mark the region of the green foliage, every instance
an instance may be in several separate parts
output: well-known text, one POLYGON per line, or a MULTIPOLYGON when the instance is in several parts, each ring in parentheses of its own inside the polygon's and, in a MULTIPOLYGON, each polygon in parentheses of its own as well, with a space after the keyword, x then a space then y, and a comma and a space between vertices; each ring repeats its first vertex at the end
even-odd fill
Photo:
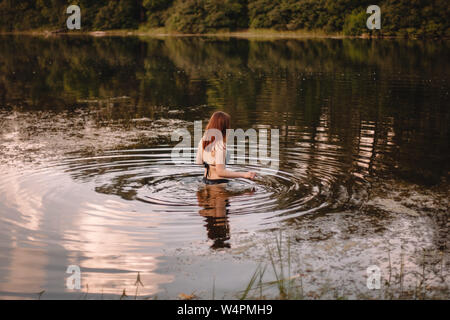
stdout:
MULTIPOLYGON (((369 0, 77 0, 24 0, 20 1, 0 0, 0 30, 7 31, 41 29, 64 29, 67 16, 65 9, 70 4, 78 4, 82 12, 82 30, 134 29, 142 25, 149 27, 165 27, 169 30, 186 33, 200 33, 241 29, 246 28, 263 28, 279 30, 321 30, 331 33, 342 33, 350 35, 359 35, 368 31, 364 24, 368 17, 366 9, 373 2, 369 0)), ((380 33, 384 35, 400 35, 416 37, 450 37, 449 19, 450 7, 447 0, 381 0, 378 4, 381 8, 382 29, 380 33)))
POLYGON ((354 10, 351 14, 346 17, 344 24, 343 31, 345 35, 352 35, 350 36, 360 35, 365 32, 367 32, 366 22, 367 18, 365 11, 361 10, 354 10))
POLYGON ((94 22, 94 28, 101 30, 116 29, 132 29, 137 28, 139 23, 138 14, 138 10, 137 1, 131 0, 119 0, 115 1, 109 1, 107 6, 102 7, 96 16, 94 22))
POLYGON ((250 27, 255 28, 267 28, 274 27, 274 23, 277 18, 274 14, 269 15, 273 9, 279 4, 275 1, 265 0, 258 0, 256 1, 250 1, 248 7, 249 16, 250 22, 250 27))
POLYGON ((171 14, 167 21, 166 25, 169 29, 189 33, 201 33, 218 30, 234 30, 238 28, 242 28, 247 26, 247 20, 244 14, 246 8, 243 1, 235 0, 177 0, 174 4, 171 14))
POLYGON ((171 5, 172 1, 168 0, 143 0, 143 2, 142 4, 145 9, 150 12, 155 11, 159 11, 165 9, 171 5))
POLYGON ((448 0, 435 0, 431 1, 421 0, 406 1, 392 0, 385 0, 381 6, 382 18, 382 30, 387 34, 401 34, 407 36, 442 36, 449 35, 449 26, 450 8, 448 0))
POLYGON ((180 0, 181 1, 176 1, 169 18, 166 23, 166 26, 171 30, 181 31, 186 33, 191 32, 198 32, 202 33, 207 31, 206 27, 203 22, 205 14, 204 9, 205 0, 188 0, 184 1, 180 0))
POLYGON ((165 10, 172 5, 173 0, 143 0, 142 5, 146 12, 146 25, 149 27, 159 27, 164 26, 167 15, 165 10))

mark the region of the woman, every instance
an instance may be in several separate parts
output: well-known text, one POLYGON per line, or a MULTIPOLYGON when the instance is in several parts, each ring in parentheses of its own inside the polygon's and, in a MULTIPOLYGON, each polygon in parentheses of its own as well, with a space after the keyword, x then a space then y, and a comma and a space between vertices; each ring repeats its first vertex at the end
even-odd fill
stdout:
POLYGON ((206 184, 219 184, 228 182, 227 178, 241 178, 254 179, 256 172, 238 172, 230 171, 225 168, 226 156, 226 133, 227 129, 230 129, 230 116, 224 112, 218 111, 212 115, 206 129, 205 133, 198 146, 196 161, 197 164, 203 164, 205 167, 205 174, 202 181, 206 184))

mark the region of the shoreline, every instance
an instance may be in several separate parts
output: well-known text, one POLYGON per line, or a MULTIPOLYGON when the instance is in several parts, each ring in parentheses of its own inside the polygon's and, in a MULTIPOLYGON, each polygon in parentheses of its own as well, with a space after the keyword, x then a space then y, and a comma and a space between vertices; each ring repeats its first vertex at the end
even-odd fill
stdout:
POLYGON ((120 36, 123 37, 127 36, 146 37, 201 37, 231 38, 250 39, 394 39, 417 40, 448 40, 448 37, 434 38, 424 38, 397 36, 391 36, 381 35, 373 36, 369 34, 363 34, 359 36, 351 36, 340 33, 326 33, 320 30, 310 31, 306 30, 286 31, 278 31, 270 29, 248 29, 237 31, 220 31, 208 33, 184 33, 169 31, 163 28, 156 28, 145 30, 129 30, 125 29, 121 30, 93 31, 78 31, 56 30, 37 30, 0 32, 0 35, 17 35, 40 36, 57 36, 62 35, 102 37, 120 36))

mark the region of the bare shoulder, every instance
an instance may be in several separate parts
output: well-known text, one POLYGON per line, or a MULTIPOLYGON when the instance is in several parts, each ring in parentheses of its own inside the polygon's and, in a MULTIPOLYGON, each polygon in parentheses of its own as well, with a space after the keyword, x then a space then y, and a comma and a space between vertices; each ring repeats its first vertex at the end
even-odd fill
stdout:
POLYGON ((216 144, 215 142, 215 149, 218 150, 225 150, 226 148, 226 142, 225 144, 223 140, 219 140, 219 142, 218 140, 216 144))

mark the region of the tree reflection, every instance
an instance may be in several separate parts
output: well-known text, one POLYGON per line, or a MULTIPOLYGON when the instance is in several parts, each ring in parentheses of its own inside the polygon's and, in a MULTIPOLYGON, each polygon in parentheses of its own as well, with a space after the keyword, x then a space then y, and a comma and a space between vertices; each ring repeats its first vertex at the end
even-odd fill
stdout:
POLYGON ((287 146, 302 140, 304 134, 310 135, 314 144, 318 129, 327 131, 322 136, 347 152, 346 163, 362 174, 379 174, 381 170, 420 182, 439 183, 442 177, 448 175, 448 159, 442 155, 448 154, 448 82, 450 71, 448 60, 449 44, 444 41, 436 42, 347 39, 284 39, 268 41, 198 37, 189 38, 169 37, 160 39, 129 37, 53 37, 49 38, 33 37, 1 36, 0 41, 0 108, 8 107, 24 111, 45 110, 64 112, 79 108, 88 109, 97 125, 109 125, 112 120, 132 128, 134 118, 176 117, 168 111, 180 111, 183 121, 201 120, 208 112, 192 111, 203 106, 223 109, 234 116, 235 126, 245 128, 261 124, 281 129, 281 144, 287 146))

